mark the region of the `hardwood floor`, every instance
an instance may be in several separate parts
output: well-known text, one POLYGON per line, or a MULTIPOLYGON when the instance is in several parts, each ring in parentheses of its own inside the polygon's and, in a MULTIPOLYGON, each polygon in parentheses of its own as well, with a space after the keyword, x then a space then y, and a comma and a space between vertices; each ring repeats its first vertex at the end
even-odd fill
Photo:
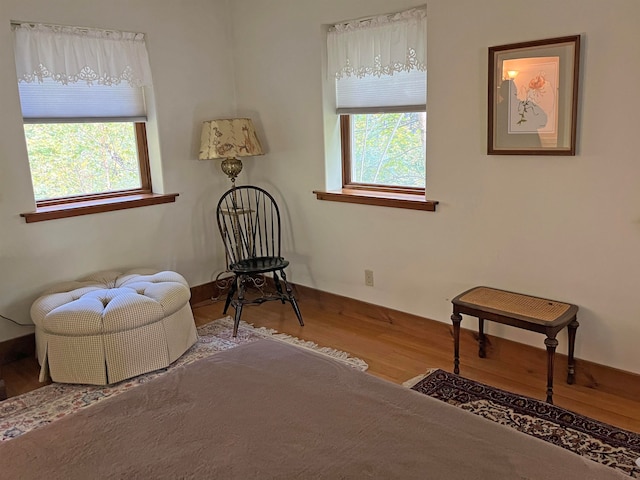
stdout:
MULTIPOLYGON (((320 292, 298 288, 298 298, 305 322, 305 327, 299 326, 291 307, 275 302, 245 308, 242 319, 257 326, 265 326, 321 345, 347 351, 369 363, 369 373, 393 382, 401 383, 434 367, 453 371, 453 341, 450 325, 320 292)), ((461 375, 496 387, 543 400, 546 386, 546 358, 544 350, 488 336, 487 358, 481 360, 477 355, 477 345, 472 331, 463 329, 461 337, 461 375)), ((577 361, 577 385, 566 385, 566 357, 558 356, 554 389, 554 401, 556 405, 613 425, 640 433, 640 376, 618 391, 614 387, 603 391, 603 385, 593 379, 587 362, 577 361)), ((3 372, 8 396, 14 396, 40 387, 37 362, 32 357, 4 365, 3 372)), ((222 317, 223 303, 206 301, 193 306, 196 324, 201 325, 222 317)))

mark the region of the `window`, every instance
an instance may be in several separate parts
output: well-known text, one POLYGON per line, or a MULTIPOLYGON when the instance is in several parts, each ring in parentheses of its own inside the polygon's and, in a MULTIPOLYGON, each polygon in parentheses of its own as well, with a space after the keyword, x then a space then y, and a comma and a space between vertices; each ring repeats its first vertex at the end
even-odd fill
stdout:
POLYGON ((400 112, 396 113, 341 115, 341 131, 343 171, 343 186, 347 188, 367 188, 397 191, 403 191, 407 193, 424 193, 425 182, 426 112, 400 112))
MULTIPOLYGON (((133 201, 116 207, 113 198, 132 199, 132 195, 152 197, 152 190, 147 143, 144 87, 152 84, 143 34, 36 24, 17 24, 13 26, 18 83, 36 208, 50 213, 53 206, 67 205, 64 216, 72 216, 70 207, 76 203, 78 214, 91 213, 88 203, 109 199, 109 210, 139 206, 133 201)), ((160 203, 147 200, 141 204, 160 203)), ((32 218, 23 213, 28 222, 32 218)))
POLYGON ((122 193, 149 193, 151 189, 146 166, 148 162, 146 146, 143 140, 140 145, 136 139, 139 135, 144 140, 146 134, 144 122, 134 123, 115 122, 106 123, 24 124, 35 199, 39 205, 73 199, 85 199, 89 196, 122 193))
POLYGON ((333 26, 328 35, 329 74, 336 77, 336 110, 340 117, 340 125, 342 148, 342 188, 375 190, 424 195, 426 179, 426 9, 420 9, 333 26))

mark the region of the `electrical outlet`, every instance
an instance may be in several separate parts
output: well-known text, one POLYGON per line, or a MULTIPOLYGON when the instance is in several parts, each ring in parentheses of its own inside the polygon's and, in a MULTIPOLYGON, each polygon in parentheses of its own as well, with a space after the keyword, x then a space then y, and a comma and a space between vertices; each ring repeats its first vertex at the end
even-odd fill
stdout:
POLYGON ((371 270, 365 270, 365 285, 373 287, 374 286, 374 282, 373 271, 371 270))

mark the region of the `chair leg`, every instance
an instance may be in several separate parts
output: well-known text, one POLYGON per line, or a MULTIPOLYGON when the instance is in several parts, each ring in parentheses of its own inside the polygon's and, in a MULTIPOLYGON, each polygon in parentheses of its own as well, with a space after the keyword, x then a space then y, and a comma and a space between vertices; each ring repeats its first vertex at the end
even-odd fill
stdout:
POLYGON ((286 289, 288 299, 291 304, 298 319, 300 325, 304 327, 304 323, 302 318, 301 313, 291 287, 286 278, 286 273, 285 275, 284 270, 279 270, 286 289))
POLYGON ((234 304, 235 308, 235 315, 233 333, 233 337, 237 337, 237 333, 241 317, 242 310, 244 302, 244 296, 246 277, 245 275, 240 275, 238 282, 238 298, 234 304))
POLYGON ((281 284, 276 271, 273 272, 274 281, 276 289, 279 294, 281 301, 282 304, 286 303, 285 302, 285 297, 282 288, 281 284))
POLYGON ((234 295, 237 289, 237 287, 238 277, 236 276, 229 289, 229 291, 227 295, 223 312, 223 314, 226 314, 229 306, 234 295))

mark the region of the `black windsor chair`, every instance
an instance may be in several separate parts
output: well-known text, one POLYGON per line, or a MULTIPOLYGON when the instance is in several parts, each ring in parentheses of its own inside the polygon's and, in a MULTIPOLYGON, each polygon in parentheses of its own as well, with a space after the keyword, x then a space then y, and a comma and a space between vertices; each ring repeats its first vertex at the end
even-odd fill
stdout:
POLYGON ((283 304, 287 301, 291 304, 301 326, 305 326, 296 300, 291 287, 287 280, 284 270, 290 263, 281 256, 281 233, 279 209, 273 197, 263 189, 253 186, 241 186, 231 188, 219 200, 217 208, 217 220, 229 263, 228 267, 235 277, 227 294, 223 314, 227 312, 229 305, 234 306, 235 312, 233 335, 236 338, 243 307, 248 304, 260 304, 267 301, 280 300, 283 304), (272 272, 277 293, 265 294, 259 289, 262 295, 252 299, 245 298, 247 282, 255 283, 255 277, 272 272), (281 281, 284 285, 283 292, 281 281))

